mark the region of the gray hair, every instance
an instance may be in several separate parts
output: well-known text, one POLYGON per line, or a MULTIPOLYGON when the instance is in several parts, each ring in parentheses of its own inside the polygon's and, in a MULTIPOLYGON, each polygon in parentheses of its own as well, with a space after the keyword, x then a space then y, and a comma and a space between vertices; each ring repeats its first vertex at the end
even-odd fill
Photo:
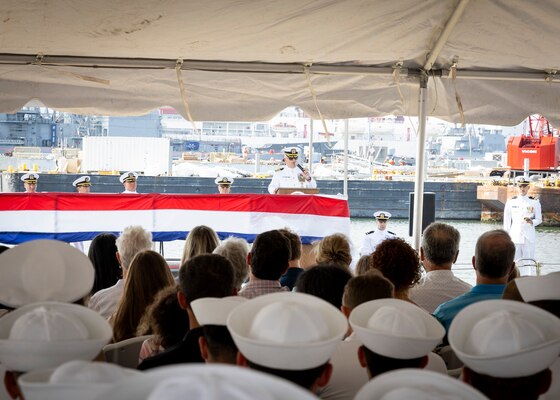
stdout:
POLYGON ((452 226, 444 223, 435 222, 429 225, 423 232, 422 246, 425 258, 430 262, 436 265, 441 265, 453 262, 457 253, 459 250, 460 238, 460 234, 458 230, 452 226))
POLYGON ((152 247, 152 237, 151 233, 145 230, 142 226, 137 225, 135 226, 129 226, 125 228, 116 241, 117 250, 120 256, 122 269, 128 269, 129 266, 135 255, 140 252, 146 250, 150 250, 152 247))
POLYGON ((247 262, 247 257, 249 250, 248 242, 244 239, 231 236, 226 239, 214 249, 213 253, 223 256, 231 262, 234 270, 234 284, 235 288, 240 289, 242 284, 247 278, 249 274, 249 268, 247 262))

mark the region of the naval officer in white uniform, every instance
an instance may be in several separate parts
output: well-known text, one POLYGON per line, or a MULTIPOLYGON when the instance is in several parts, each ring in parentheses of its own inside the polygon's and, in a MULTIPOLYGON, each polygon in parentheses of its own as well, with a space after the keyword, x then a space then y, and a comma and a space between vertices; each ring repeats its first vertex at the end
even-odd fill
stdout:
POLYGON ((367 232, 360 250, 360 256, 364 256, 372 254, 379 243, 386 239, 392 239, 396 237, 396 234, 392 232, 387 230, 388 221, 391 216, 390 212, 382 211, 378 211, 374 213, 377 224, 377 229, 373 231, 367 232))
POLYGON ((137 190, 136 192, 138 175, 136 172, 128 171, 130 172, 126 172, 120 176, 119 181, 124 185, 124 189, 126 189, 121 193, 126 194, 138 194, 137 190))
POLYGON ((217 177, 215 180, 215 184, 216 184, 218 188, 218 192, 221 194, 230 194, 231 192, 231 187, 234 181, 234 179, 228 176, 223 176, 225 177, 217 177))
POLYGON ((515 260, 524 259, 535 259, 535 248, 536 236, 535 227, 542 223, 541 205, 538 199, 528 196, 529 186, 529 181, 522 176, 516 178, 516 182, 518 189, 518 195, 508 200, 504 208, 503 226, 504 230, 508 231, 516 247, 515 260))
POLYGON ((299 151, 297 147, 289 147, 283 149, 285 166, 275 172, 269 185, 268 190, 270 194, 275 194, 279 188, 316 188, 317 184, 314 178, 310 175, 308 170, 300 166, 297 162, 299 155, 299 151))
POLYGON ((21 177, 21 181, 23 182, 25 190, 25 193, 36 193, 37 186, 37 182, 39 178, 39 174, 35 173, 26 173, 21 177))
POLYGON ((91 178, 88 176, 82 176, 74 180, 72 184, 76 189, 78 193, 90 193, 91 187, 91 178))

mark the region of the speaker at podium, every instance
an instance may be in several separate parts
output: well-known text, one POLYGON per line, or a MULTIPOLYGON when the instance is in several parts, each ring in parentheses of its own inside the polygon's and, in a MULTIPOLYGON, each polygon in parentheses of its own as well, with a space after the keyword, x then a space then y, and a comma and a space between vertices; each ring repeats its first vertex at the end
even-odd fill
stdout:
POLYGON ((278 188, 278 189, 275 194, 291 194, 295 192, 298 194, 318 194, 320 189, 316 188, 278 188))

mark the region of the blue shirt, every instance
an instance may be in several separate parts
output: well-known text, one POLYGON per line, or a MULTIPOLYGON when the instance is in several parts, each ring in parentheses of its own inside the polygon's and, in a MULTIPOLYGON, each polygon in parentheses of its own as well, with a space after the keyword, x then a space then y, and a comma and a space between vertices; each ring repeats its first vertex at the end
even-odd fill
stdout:
POLYGON ((475 286, 469 291, 464 294, 457 297, 442 304, 432 313, 445 328, 447 332, 453 319, 461 310, 469 305, 479 301, 493 299, 500 299, 505 288, 505 284, 480 284, 475 286))

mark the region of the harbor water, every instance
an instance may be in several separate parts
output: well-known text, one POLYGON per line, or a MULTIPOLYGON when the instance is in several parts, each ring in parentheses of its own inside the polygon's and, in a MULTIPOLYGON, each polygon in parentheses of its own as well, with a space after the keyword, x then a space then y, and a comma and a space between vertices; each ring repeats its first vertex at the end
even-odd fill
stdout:
MULTIPOLYGON (((501 223, 483 223, 478 221, 452 220, 438 220, 438 222, 448 223, 458 229, 461 235, 460 250, 457 262, 453 267, 455 275, 473 285, 476 279, 471 260, 474 253, 477 238, 483 233, 490 230, 503 228, 501 223)), ((560 227, 537 227, 536 259, 542 263, 541 274, 546 274, 555 271, 560 271, 560 254, 556 247, 560 240, 560 227)), ((366 218, 351 218, 350 238, 353 248, 353 256, 356 261, 359 257, 358 253, 365 233, 376 228, 375 220, 366 218)), ((390 219, 388 229, 411 244, 413 239, 408 235, 409 225, 409 219, 390 219)), ((169 259, 180 259, 185 241, 164 242, 164 256, 169 259)))

